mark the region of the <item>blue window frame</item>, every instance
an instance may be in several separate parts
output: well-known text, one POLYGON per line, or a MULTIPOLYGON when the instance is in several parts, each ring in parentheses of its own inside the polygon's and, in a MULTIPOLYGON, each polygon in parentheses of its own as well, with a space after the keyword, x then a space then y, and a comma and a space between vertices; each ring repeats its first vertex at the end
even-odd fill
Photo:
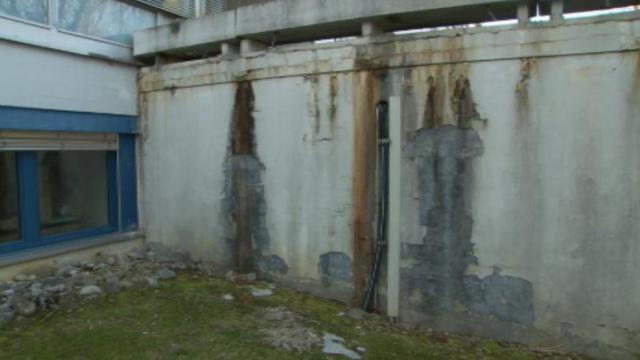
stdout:
MULTIPOLYGON (((70 133, 99 133, 117 135, 118 147, 106 150, 89 150, 78 151, 26 149, 11 151, 11 156, 4 156, 0 166, 4 166, 4 171, 12 175, 11 179, 0 179, 0 193, 10 204, 13 198, 4 193, 14 192, 17 204, 17 224, 11 225, 14 231, 5 231, 4 238, 0 236, 0 253, 4 253, 112 233, 134 230, 138 227, 135 149, 135 118, 129 116, 30 109, 0 106, 0 130, 38 132, 45 137, 52 131, 70 133)), ((12 210, 3 210, 0 205, 0 230, 3 230, 2 214, 12 210)))

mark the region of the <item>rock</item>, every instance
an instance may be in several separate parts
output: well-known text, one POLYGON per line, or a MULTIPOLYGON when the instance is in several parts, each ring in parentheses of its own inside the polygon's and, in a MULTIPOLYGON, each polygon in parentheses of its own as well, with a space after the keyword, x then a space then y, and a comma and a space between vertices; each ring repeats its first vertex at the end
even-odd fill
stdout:
POLYGON ((114 293, 120 290, 121 285, 120 281, 117 276, 109 276, 105 279, 104 286, 106 291, 110 293, 114 293))
POLYGON ((235 282, 236 278, 236 274, 235 272, 230 270, 225 274, 225 278, 229 281, 231 282, 235 282))
POLYGON ((226 294, 222 296, 223 300, 229 302, 234 300, 234 299, 233 295, 229 294, 226 294))
POLYGON ((84 296, 94 296, 98 295, 102 293, 102 289, 99 287, 95 285, 89 285, 81 288, 79 292, 79 295, 84 296))
POLYGON ((165 280, 170 279, 176 277, 176 272, 172 270, 168 269, 162 269, 155 275, 161 280, 165 280))
POLYGON ((356 320, 362 320, 367 314, 366 312, 360 309, 356 308, 351 308, 346 312, 346 316, 356 320))
POLYGON ((0 327, 2 327, 7 325, 12 322, 15 318, 15 313, 9 309, 10 310, 4 311, 0 311, 0 327))
POLYGON ((364 347, 360 346, 358 346, 357 348, 356 346, 356 351, 363 353, 367 351, 366 350, 364 347))
POLYGON ((29 276, 25 274, 18 274, 14 276, 14 281, 20 282, 24 281, 28 281, 29 280, 29 276))
POLYGON ((6 298, 12 297, 14 296, 16 292, 15 289, 12 288, 4 290, 2 293, 1 293, 3 297, 8 297, 6 298))
POLYGON ((33 283, 30 288, 30 293, 32 298, 37 298, 43 295, 44 291, 42 287, 42 285, 43 284, 35 282, 37 283, 33 283))
POLYGON ((114 258, 116 257, 110 256, 106 258, 106 263, 111 266, 115 265, 116 263, 116 259, 114 258))
POLYGON ((21 296, 17 296, 15 300, 14 305, 15 310, 19 315, 27 317, 35 314, 37 308, 34 302, 25 298, 21 296))
POLYGON ((149 286, 153 287, 157 287, 158 285, 158 278, 155 276, 148 276, 150 277, 146 277, 146 279, 148 283, 149 286))
POLYGON ((236 282, 245 283, 251 283, 256 281, 257 277, 255 273, 251 272, 252 273, 236 274, 235 280, 236 282))
POLYGON ((130 281, 126 279, 125 279, 120 282, 120 285, 125 288, 129 288, 133 286, 133 283, 130 281))
POLYGON ((356 360, 361 358, 359 354, 347 348, 343 345, 344 339, 338 336, 329 333, 325 333, 323 337, 323 353, 333 355, 341 355, 347 357, 347 358, 356 360))
POLYGON ((273 295, 273 291, 270 289, 259 289, 253 288, 252 290, 251 288, 251 292, 254 297, 264 297, 273 295))
POLYGON ((184 262, 180 261, 177 262, 171 265, 172 268, 179 270, 185 270, 189 267, 184 262))

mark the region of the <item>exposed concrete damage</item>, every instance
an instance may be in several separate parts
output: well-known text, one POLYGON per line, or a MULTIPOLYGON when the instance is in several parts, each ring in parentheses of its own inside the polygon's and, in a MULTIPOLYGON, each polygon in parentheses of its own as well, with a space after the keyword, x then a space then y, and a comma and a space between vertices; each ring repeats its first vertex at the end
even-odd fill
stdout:
MULTIPOLYGON (((169 135, 179 116, 198 118, 199 133, 188 139, 192 146, 209 143, 211 137, 227 139, 223 171, 209 173, 199 186, 208 187, 207 201, 224 204, 219 209, 211 205, 207 215, 222 218, 226 248, 220 246, 217 229, 203 229, 198 245, 218 253, 201 257, 234 260, 224 265, 239 271, 257 270, 263 276, 296 288, 354 303, 361 299, 371 265, 376 217, 377 138, 376 105, 383 100, 392 104, 390 125, 398 130, 400 149, 397 187, 400 229, 389 238, 399 242, 399 292, 394 294, 382 283, 377 298, 396 296, 399 300, 399 319, 447 331, 477 334, 538 345, 559 344, 595 354, 622 358, 640 353, 637 274, 638 188, 640 184, 639 144, 632 135, 639 132, 637 86, 639 20, 628 17, 594 22, 580 20, 560 26, 458 30, 407 36, 379 35, 326 45, 305 44, 270 48, 263 51, 143 69, 140 81, 141 91, 149 100, 146 123, 153 135, 146 145, 147 157, 153 160, 163 146, 158 140, 169 135), (163 114, 165 95, 175 88, 181 113, 163 114), (213 102, 222 109, 205 115, 189 108, 213 102)), ((170 179, 149 179, 145 206, 153 224, 172 221, 171 212, 158 212, 153 195, 180 181, 169 174, 170 179)), ((148 166, 153 176, 176 170, 176 164, 148 166)), ((189 203, 180 200, 178 209, 189 209, 189 203)), ((201 208, 193 206, 193 216, 201 216, 201 208)))
MULTIPOLYGON (((225 166, 226 179, 225 186, 225 206, 228 225, 228 240, 232 249, 235 270, 249 272, 255 270, 256 262, 261 261, 262 267, 269 262, 261 259, 261 252, 269 243, 268 231, 265 225, 265 211, 264 188, 261 179, 261 173, 265 169, 257 156, 254 133, 255 121, 253 116, 254 96, 251 83, 246 81, 241 81, 237 85, 230 135, 230 144, 225 166)), ((279 272, 286 271, 286 264, 278 266, 279 272)))

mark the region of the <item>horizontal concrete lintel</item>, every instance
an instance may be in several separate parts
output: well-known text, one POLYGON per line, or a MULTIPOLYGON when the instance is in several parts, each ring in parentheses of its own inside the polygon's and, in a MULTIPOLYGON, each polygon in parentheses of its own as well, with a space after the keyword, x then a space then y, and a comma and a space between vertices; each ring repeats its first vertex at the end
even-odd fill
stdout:
POLYGON ((516 27, 450 30, 409 35, 387 35, 378 37, 374 40, 360 39, 330 44, 303 44, 278 47, 248 57, 232 59, 221 57, 168 65, 158 68, 144 68, 141 72, 140 91, 147 92, 236 81, 241 78, 250 80, 311 74, 382 68, 391 68, 448 63, 482 61, 534 57, 562 56, 636 50, 640 49, 640 17, 638 13, 612 17, 607 20, 593 21, 578 20, 568 21, 562 26, 544 25, 534 25, 523 28, 516 27))
MULTIPOLYGON (((360 1, 328 0, 279 0, 256 5, 243 7, 234 10, 139 31, 134 35, 134 56, 142 58, 161 53, 193 58, 218 53, 221 43, 239 39, 250 39, 268 43, 281 44, 360 34, 362 22, 374 21, 381 31, 392 31, 412 28, 474 23, 510 18, 515 19, 520 0, 382 0, 360 1)), ((609 0, 605 3, 595 0, 565 0, 567 10, 589 10, 606 7, 634 4, 634 0, 609 0)), ((535 3, 530 1, 531 10, 535 9, 535 3)))

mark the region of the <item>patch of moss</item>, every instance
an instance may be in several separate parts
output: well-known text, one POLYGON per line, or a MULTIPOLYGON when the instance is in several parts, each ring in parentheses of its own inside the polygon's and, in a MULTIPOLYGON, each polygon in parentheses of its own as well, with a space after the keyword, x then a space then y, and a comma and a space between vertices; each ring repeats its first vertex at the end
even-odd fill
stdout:
POLYGON ((285 289, 277 289, 272 297, 254 298, 247 287, 237 286, 223 280, 187 274, 161 284, 156 288, 131 289, 83 303, 75 308, 61 310, 54 314, 44 314, 12 327, 0 330, 0 359, 30 358, 35 359, 123 359, 138 358, 163 359, 326 359, 320 348, 308 353, 299 354, 269 347, 264 344, 259 329, 266 324, 259 316, 260 308, 282 306, 305 317, 305 324, 319 333, 330 332, 345 338, 349 347, 363 346, 366 350, 365 359, 533 359, 539 356, 517 349, 513 349, 488 341, 476 341, 454 337, 433 338, 423 333, 402 332, 375 318, 359 321, 336 315, 346 309, 344 305, 316 298, 285 289), (225 294, 232 294, 236 300, 227 303, 221 298, 225 294))

